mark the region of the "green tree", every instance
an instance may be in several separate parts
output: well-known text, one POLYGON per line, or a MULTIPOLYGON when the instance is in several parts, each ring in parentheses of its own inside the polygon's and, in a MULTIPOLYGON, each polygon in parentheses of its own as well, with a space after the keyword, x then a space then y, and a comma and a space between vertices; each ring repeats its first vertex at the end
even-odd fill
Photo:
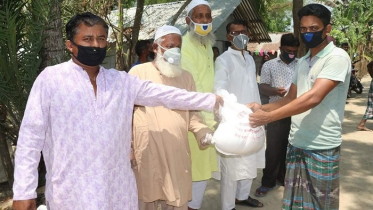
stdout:
POLYGON ((371 35, 373 31, 373 0, 344 0, 344 1, 336 1, 333 10, 333 16, 332 20, 333 28, 331 35, 335 37, 339 43, 348 42, 350 46, 349 52, 350 56, 354 59, 354 54, 358 55, 354 60, 361 60, 361 62, 357 63, 357 67, 359 70, 360 76, 364 76, 367 72, 366 68, 367 62, 372 61, 373 51, 371 44, 371 35))
POLYGON ((290 31, 291 22, 292 18, 291 17, 292 1, 290 0, 278 0, 274 1, 270 0, 263 0, 259 1, 251 1, 254 5, 256 9, 258 9, 259 14, 261 14, 262 18, 267 30, 270 32, 281 32, 290 31))
POLYGON ((47 21, 47 17, 49 7, 44 7, 49 3, 45 0, 18 0, 20 1, 4 0, 0 10, 0 104, 1 108, 0 131, 1 142, 0 147, 2 162, 8 178, 8 182, 12 185, 13 179, 13 166, 10 160, 9 152, 6 155, 8 140, 15 145, 18 137, 18 133, 29 93, 33 83, 39 71, 40 65, 42 61, 41 53, 45 37, 44 32, 47 21))

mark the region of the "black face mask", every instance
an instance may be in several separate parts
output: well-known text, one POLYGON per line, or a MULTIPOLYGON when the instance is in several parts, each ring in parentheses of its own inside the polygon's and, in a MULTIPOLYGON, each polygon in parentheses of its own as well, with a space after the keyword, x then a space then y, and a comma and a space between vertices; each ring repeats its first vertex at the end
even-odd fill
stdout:
POLYGON ((106 47, 102 48, 96 47, 90 47, 78 45, 72 41, 70 40, 76 47, 77 45, 78 51, 77 56, 72 55, 81 63, 88 66, 97 66, 101 64, 105 58, 106 54, 106 47))
POLYGON ((281 50, 281 55, 284 60, 289 63, 290 63, 296 58, 295 54, 292 54, 290 55, 294 57, 290 58, 289 53, 285 52, 286 51, 281 50))
POLYGON ((309 32, 303 33, 302 32, 301 37, 303 41, 303 42, 307 48, 314 48, 321 44, 326 38, 326 35, 325 38, 322 38, 322 34, 325 28, 320 31, 314 32, 309 32))

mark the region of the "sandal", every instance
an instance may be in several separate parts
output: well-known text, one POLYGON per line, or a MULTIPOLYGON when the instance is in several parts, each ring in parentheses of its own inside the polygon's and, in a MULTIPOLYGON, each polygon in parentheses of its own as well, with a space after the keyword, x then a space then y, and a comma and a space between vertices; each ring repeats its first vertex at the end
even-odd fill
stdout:
POLYGON ((248 199, 241 201, 240 201, 236 199, 236 202, 234 202, 238 205, 245 205, 251 207, 263 207, 263 204, 257 200, 252 198, 249 195, 248 199))
POLYGON ((267 193, 273 189, 275 187, 269 188, 261 186, 256 190, 255 195, 255 196, 259 197, 263 197, 267 195, 267 193))

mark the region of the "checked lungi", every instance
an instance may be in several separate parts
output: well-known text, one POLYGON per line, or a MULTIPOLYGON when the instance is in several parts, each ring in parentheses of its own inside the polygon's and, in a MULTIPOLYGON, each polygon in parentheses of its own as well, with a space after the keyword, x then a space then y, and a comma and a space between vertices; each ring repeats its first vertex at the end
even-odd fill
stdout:
POLYGON ((372 81, 371 81, 368 95, 367 108, 365 113, 363 117, 363 119, 373 119, 373 78, 372 81))
POLYGON ((339 171, 340 147, 326 150, 304 150, 293 146, 289 144, 286 158, 287 168, 285 180, 285 189, 283 199, 283 205, 282 209, 289 210, 299 209, 320 210, 339 210, 339 194, 340 190, 339 185, 339 171))

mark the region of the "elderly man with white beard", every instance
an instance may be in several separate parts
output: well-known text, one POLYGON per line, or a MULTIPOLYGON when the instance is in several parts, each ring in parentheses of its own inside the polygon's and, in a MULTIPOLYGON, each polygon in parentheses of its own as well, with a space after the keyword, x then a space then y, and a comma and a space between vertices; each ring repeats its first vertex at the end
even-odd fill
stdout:
MULTIPOLYGON (((211 9, 208 2, 203 0, 192 0, 187 7, 187 16, 185 19, 188 26, 188 31, 184 37, 183 35, 183 45, 181 49, 182 58, 181 63, 181 67, 192 74, 193 77, 196 84, 196 89, 198 92, 209 93, 213 93, 214 79, 214 58, 212 48, 216 39, 212 31, 212 18, 211 9)), ((192 178, 193 182, 192 199, 189 203, 189 209, 201 209, 204 194, 208 180, 212 177, 213 172, 218 171, 217 157, 215 148, 211 146, 204 150, 200 150, 192 133, 189 132, 189 143, 191 151, 192 167, 192 178)), ((211 129, 214 129, 215 124, 213 112, 201 112, 204 123, 211 129)))
MULTIPOLYGON (((212 131, 202 123, 200 113, 196 111, 170 110, 162 106, 157 107, 135 106, 133 125, 133 147, 134 155, 137 165, 134 169, 138 188, 139 202, 139 210, 157 210, 158 204, 161 204, 163 210, 186 210, 192 194, 192 181, 190 152, 188 140, 188 131, 190 131, 196 136, 198 146, 202 149, 206 148, 205 142, 210 139, 212 131)), ((153 46, 156 57, 153 62, 138 65, 132 68, 129 74, 135 75, 144 80, 149 80, 155 83, 162 84, 192 91, 195 91, 195 84, 192 75, 180 67, 180 49, 182 42, 180 30, 172 26, 166 25, 158 29, 155 35, 155 41, 153 46)))

